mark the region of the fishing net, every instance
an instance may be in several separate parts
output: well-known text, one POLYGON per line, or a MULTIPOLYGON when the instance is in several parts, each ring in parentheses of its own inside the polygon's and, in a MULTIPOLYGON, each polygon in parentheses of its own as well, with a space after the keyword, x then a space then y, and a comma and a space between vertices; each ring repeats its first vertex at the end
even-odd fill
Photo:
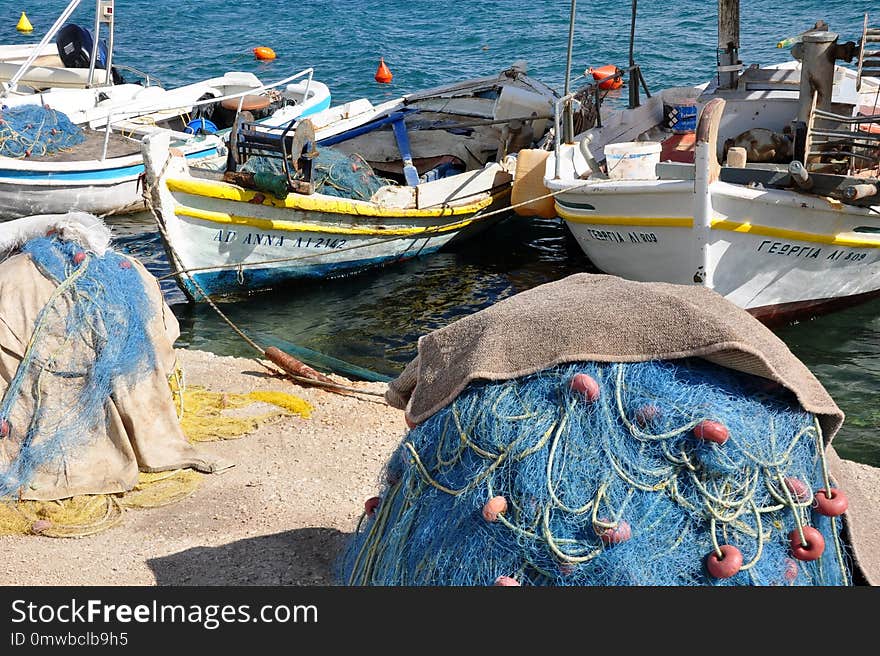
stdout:
POLYGON ((64 113, 39 105, 23 105, 15 107, 10 107, 0 110, 0 155, 12 158, 38 157, 52 154, 60 150, 69 149, 85 140, 81 129, 72 123, 64 113))
MULTIPOLYGON (((358 200, 368 201, 378 189, 392 183, 376 174, 368 163, 357 154, 349 155, 329 147, 321 147, 316 158, 312 160, 314 185, 316 193, 336 197, 358 200)), ((282 198, 286 195, 286 179, 283 175, 280 160, 272 157, 256 156, 248 159, 240 170, 252 173, 259 188, 282 198), (285 192, 283 196, 279 195, 275 182, 278 178, 283 182, 285 192)))
POLYGON ((471 383, 453 402, 412 430, 386 467, 386 486, 381 497, 372 499, 340 564, 339 577, 345 584, 368 585, 849 585, 849 562, 840 543, 840 518, 820 513, 820 490, 830 489, 820 428, 814 416, 802 410, 791 393, 771 382, 693 359, 625 364, 580 363, 561 365, 509 381, 471 383))
POLYGON ((263 423, 284 415, 297 415, 308 419, 313 408, 308 402, 288 393, 273 391, 258 391, 242 394, 211 392, 203 388, 192 386, 183 391, 183 402, 185 410, 181 417, 181 426, 188 439, 195 442, 236 439, 257 430, 263 423), (235 413, 257 403, 267 405, 275 409, 263 410, 258 406, 256 414, 235 413))

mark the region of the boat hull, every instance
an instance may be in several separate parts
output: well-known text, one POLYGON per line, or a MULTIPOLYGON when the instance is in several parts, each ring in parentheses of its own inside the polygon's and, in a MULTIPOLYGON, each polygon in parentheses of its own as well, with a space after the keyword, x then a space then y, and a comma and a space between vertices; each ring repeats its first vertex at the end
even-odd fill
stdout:
POLYGON ((629 184, 599 183, 557 197, 557 210, 590 260, 602 271, 630 279, 685 284, 706 284, 734 303, 773 323, 832 310, 844 303, 867 300, 880 289, 880 218, 877 209, 842 205, 827 199, 788 191, 751 189, 716 181, 711 188, 713 213, 707 245, 708 270, 703 272, 692 208, 695 203, 693 182, 671 180, 667 185, 655 181, 629 184))
MULTIPOLYGON (((37 214, 83 211, 97 215, 134 213, 145 209, 141 194, 142 190, 140 179, 144 172, 143 158, 139 155, 100 161, 62 162, 57 164, 0 158, 0 220, 7 220, 37 214)), ((200 162, 218 156, 219 140, 212 140, 211 145, 196 145, 186 146, 187 161, 200 162)))
POLYGON ((173 268, 179 271, 178 280, 183 291, 193 300, 204 300, 205 296, 235 295, 270 288, 296 279, 329 278, 351 274, 382 265, 433 253, 461 234, 476 230, 482 215, 506 202, 510 190, 460 208, 430 211, 384 209, 367 202, 346 200, 315 194, 311 196, 290 195, 286 201, 224 183, 187 178, 165 179, 160 214, 165 249, 173 268))

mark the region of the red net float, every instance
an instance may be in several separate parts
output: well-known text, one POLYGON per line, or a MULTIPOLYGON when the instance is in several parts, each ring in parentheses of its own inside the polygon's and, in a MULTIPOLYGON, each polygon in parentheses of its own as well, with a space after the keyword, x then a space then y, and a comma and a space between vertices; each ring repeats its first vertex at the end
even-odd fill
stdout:
POLYGON ((710 576, 717 579, 722 579, 729 578, 737 574, 740 570, 742 566, 743 560, 742 554, 739 549, 731 545, 721 545, 719 548, 721 552, 720 557, 717 552, 713 551, 706 557, 706 568, 710 576))
POLYGON ((514 578, 506 576, 500 576, 495 579, 494 586, 507 587, 519 587, 521 584, 514 578))
POLYGON ((622 543, 630 539, 632 535, 631 527, 627 521, 620 521, 616 527, 608 527, 597 531, 601 540, 606 546, 610 546, 622 543))
POLYGON ((381 498, 377 496, 376 497, 372 497, 366 500, 364 504, 364 511, 367 516, 372 517, 374 516, 377 509, 381 503, 381 498))
POLYGON ((644 427, 654 422, 661 414, 659 408, 654 405, 647 405, 638 409, 635 416, 636 421, 640 426, 644 427))
POLYGON ((574 391, 583 394, 587 401, 592 402, 596 401, 600 395, 600 389, 596 380, 587 374, 579 373, 573 376, 570 383, 570 388, 574 391))
POLYGON ((815 491, 813 506, 816 512, 825 516, 834 517, 841 515, 846 512, 848 505, 848 499, 845 493, 841 489, 833 488, 830 490, 822 489, 815 491))
POLYGON ((801 541, 800 532, 796 529, 791 531, 789 534, 790 545, 792 556, 797 559, 803 561, 811 561, 819 559, 824 551, 825 543, 824 538, 818 530, 812 527, 806 526, 802 528, 806 544, 801 541))
POLYGON ((792 477, 787 477, 784 479, 786 487, 795 499, 799 502, 803 502, 810 498, 810 491, 808 485, 800 479, 792 477))
POLYGON ((704 420, 697 424, 693 430, 693 434, 699 439, 706 441, 715 443, 720 445, 725 443, 729 437, 729 430, 721 423, 709 420, 704 420))
POLYGON ((10 425, 7 419, 0 419, 0 438, 4 438, 8 436, 10 432, 10 425))
POLYGON ((86 254, 82 251, 79 251, 73 255, 73 262, 78 265, 82 263, 86 258, 86 254))
POLYGON ((483 518, 488 522, 493 522, 497 521, 498 515, 505 512, 507 509, 507 502, 504 496, 496 496, 492 498, 483 506, 482 513, 483 518))

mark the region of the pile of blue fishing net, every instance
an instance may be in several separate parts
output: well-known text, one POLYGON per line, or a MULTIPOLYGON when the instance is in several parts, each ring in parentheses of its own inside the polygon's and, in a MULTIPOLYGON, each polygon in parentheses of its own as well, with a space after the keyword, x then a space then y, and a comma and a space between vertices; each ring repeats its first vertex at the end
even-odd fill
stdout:
POLYGON ((695 359, 626 364, 585 362, 561 365, 516 380, 472 383, 452 403, 410 431, 386 468, 386 488, 370 502, 338 569, 342 584, 368 585, 850 585, 850 565, 840 539, 841 517, 821 514, 815 508, 816 491, 830 487, 819 423, 799 406, 793 394, 771 382, 695 359))
POLYGON ((72 123, 64 113, 39 105, 23 105, 0 109, 0 156, 13 158, 38 157, 52 154, 60 150, 69 149, 85 140, 82 129, 72 123))
POLYGON ((22 247, 43 274, 59 285, 38 315, 24 356, 0 403, 0 418, 7 456, 16 445, 18 450, 5 471, 0 467, 0 497, 16 495, 21 488, 28 485, 39 468, 62 466, 65 459, 75 456, 77 447, 83 445, 99 426, 102 432, 107 421, 106 405, 117 385, 133 385, 155 368, 155 351, 145 329, 154 311, 140 275, 127 258, 109 250, 102 256, 84 252, 78 244, 51 236, 31 240, 22 247))

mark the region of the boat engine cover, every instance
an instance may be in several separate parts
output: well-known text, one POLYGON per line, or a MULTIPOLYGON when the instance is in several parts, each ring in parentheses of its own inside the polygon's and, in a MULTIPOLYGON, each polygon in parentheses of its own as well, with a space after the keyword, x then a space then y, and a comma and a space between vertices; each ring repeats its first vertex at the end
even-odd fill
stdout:
MULTIPOLYGON (((90 31, 78 25, 71 23, 63 27, 55 38, 59 56, 66 68, 89 68, 93 46, 93 38, 90 31)), ((106 44, 103 40, 98 44, 96 68, 106 69, 107 61, 107 49, 106 44)))

